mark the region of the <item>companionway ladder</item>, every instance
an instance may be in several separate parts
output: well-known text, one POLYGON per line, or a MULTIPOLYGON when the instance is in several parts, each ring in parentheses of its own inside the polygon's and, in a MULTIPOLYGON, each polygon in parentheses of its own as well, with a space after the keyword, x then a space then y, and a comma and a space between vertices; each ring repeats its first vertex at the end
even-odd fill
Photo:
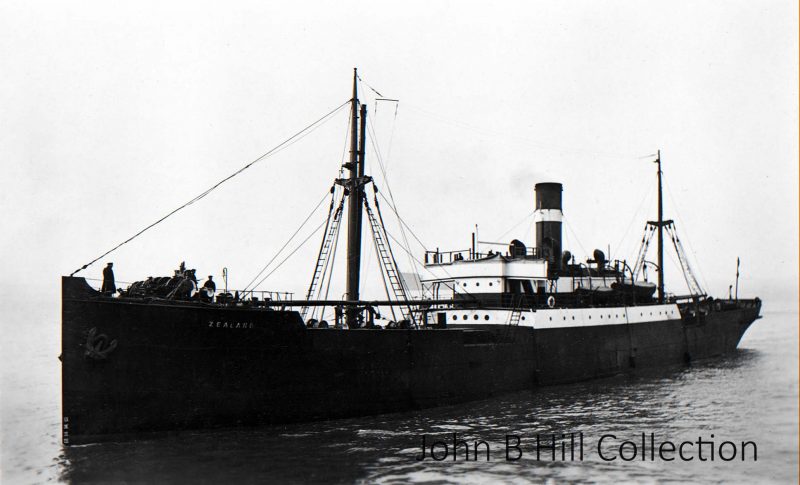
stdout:
POLYGON ((520 321, 522 312, 522 308, 523 298, 520 294, 519 297, 514 305, 509 317, 509 325, 518 325, 520 321))

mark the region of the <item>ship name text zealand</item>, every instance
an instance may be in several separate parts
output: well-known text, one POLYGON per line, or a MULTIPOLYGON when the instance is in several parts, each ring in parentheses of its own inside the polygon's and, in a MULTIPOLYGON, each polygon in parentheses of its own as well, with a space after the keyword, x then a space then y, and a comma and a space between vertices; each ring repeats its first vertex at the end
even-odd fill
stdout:
POLYGON ((254 329, 254 323, 250 322, 232 322, 217 320, 213 320, 208 323, 208 328, 219 328, 242 329, 254 329))

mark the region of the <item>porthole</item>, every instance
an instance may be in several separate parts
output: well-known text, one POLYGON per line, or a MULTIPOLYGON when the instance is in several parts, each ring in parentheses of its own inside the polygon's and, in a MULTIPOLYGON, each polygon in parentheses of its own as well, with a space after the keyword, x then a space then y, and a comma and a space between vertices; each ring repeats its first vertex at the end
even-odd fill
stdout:
POLYGON ((575 316, 572 316, 572 320, 575 320, 575 316))
POLYGON ((603 315, 600 315, 601 320, 603 317, 603 315))
POLYGON ((588 318, 591 319, 592 318, 590 314, 588 318))
POLYGON ((552 317, 549 317, 549 320, 552 321, 552 317))
POLYGON ((619 318, 619 315, 617 314, 615 314, 615 318, 619 318))
POLYGON ((452 318, 453 320, 457 320, 458 316, 457 318, 457 315, 453 315, 452 318))
POLYGON ((493 286, 493 283, 491 282, 489 282, 489 286, 493 286))
POLYGON ((478 320, 479 318, 479 317, 476 313, 473 318, 474 320, 478 320))
POLYGON ((485 315, 484 318, 484 320, 488 321, 490 319, 489 315, 485 315))
POLYGON ((652 314, 654 313, 650 312, 650 316, 654 315, 652 314))
POLYGON ((640 316, 643 316, 643 313, 640 312, 640 316))
POLYGON ((480 282, 476 282, 475 285, 476 286, 480 286, 480 282))
POLYGON ((520 318, 524 321, 526 318, 527 317, 523 316, 520 318))
POLYGON ((462 284, 463 286, 467 286, 467 282, 463 282, 462 284))
POLYGON ((468 316, 467 315, 463 315, 463 320, 467 320, 468 318, 468 316))
POLYGON ((566 321, 566 316, 565 317, 564 315, 563 320, 566 321))

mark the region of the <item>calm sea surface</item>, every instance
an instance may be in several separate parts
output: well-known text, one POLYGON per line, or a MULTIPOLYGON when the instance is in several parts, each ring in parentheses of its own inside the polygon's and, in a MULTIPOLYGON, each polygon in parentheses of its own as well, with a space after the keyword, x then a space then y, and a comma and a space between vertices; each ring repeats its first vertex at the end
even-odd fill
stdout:
MULTIPOLYGON (((367 418, 285 426, 187 433, 132 442, 81 446, 63 449, 59 443, 60 399, 59 322, 33 320, 30 313, 4 316, 2 407, 2 483, 89 482, 103 483, 176 482, 230 483, 245 482, 279 483, 324 482, 406 483, 411 482, 468 483, 501 482, 713 482, 798 483, 798 314, 769 311, 748 331, 736 354, 696 365, 515 394, 464 405, 367 418), (748 453, 748 461, 700 461, 694 446, 691 461, 602 461, 597 454, 597 442, 604 433, 617 435, 616 446, 625 438, 640 443, 642 432, 673 442, 707 440, 753 441, 757 444, 757 462, 748 453), (446 440, 452 447, 453 432, 462 440, 485 440, 491 448, 490 461, 464 461, 463 450, 456 461, 415 461, 423 437, 446 440), (537 460, 533 448, 537 434, 583 432, 584 461, 537 460), (505 461, 505 435, 520 435, 523 455, 519 461, 505 461)), ((612 456, 614 447, 603 447, 612 456)))

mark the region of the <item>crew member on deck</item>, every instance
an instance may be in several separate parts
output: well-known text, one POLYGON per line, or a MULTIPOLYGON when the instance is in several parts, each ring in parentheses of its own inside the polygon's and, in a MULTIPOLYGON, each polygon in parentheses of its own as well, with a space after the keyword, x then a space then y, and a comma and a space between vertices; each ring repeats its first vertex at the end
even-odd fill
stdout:
POLYGON ((216 288, 215 284, 213 281, 213 276, 209 274, 207 281, 203 284, 203 288, 205 288, 209 289, 211 293, 215 292, 216 288))
POLYGON ((102 285, 101 290, 104 294, 112 295, 116 292, 115 279, 112 267, 113 267, 113 263, 109 262, 103 270, 103 281, 102 285))

